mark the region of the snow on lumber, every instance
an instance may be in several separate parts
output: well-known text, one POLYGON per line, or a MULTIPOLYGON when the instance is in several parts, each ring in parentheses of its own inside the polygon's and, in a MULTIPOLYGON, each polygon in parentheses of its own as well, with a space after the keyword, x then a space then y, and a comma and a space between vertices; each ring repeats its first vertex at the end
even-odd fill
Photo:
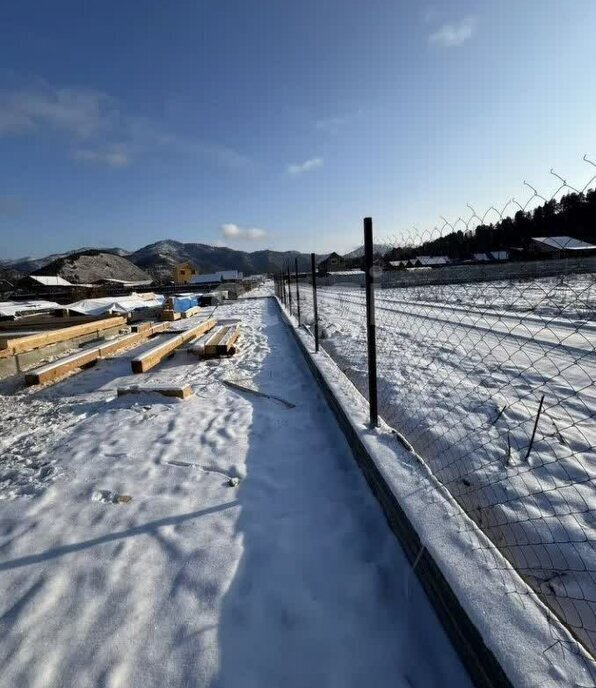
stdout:
POLYGON ((149 394, 154 393, 169 397, 184 399, 191 397, 193 393, 190 385, 185 385, 177 387, 170 386, 156 385, 151 386, 131 385, 133 386, 122 387, 118 387, 117 392, 117 396, 124 396, 134 394, 149 394))
POLYGON ((179 335, 174 336, 132 360, 131 363, 132 371, 137 374, 146 372, 157 365, 171 353, 184 344, 194 339, 215 327, 216 323, 215 319, 209 319, 187 330, 182 331, 179 335))
POLYGON ((202 352, 204 356, 212 356, 227 355, 234 352, 234 345, 239 335, 239 330, 236 324, 222 327, 210 338, 205 342, 202 352))
POLYGON ((120 351, 137 345, 145 341, 154 334, 166 331, 168 323, 155 324, 155 325, 148 329, 112 340, 95 347, 81 351, 30 371, 25 374, 25 384, 30 385, 43 384, 54 380, 74 370, 79 369, 98 360, 112 355, 120 351))
POLYGON ((126 319, 122 317, 118 316, 88 323, 27 336, 13 339, 0 339, 0 349, 7 350, 12 354, 17 354, 29 351, 49 345, 69 340, 104 330, 122 326, 126 324, 126 319))

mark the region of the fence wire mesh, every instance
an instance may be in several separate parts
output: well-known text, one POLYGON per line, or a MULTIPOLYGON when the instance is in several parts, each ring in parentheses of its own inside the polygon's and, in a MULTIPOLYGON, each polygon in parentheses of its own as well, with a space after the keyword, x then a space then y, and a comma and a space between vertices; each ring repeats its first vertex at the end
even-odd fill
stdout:
MULTIPOLYGON (((532 186, 526 203, 511 201, 498 212, 494 207, 480 216, 471 208, 469 217, 427 232, 413 232, 375 243, 377 377, 379 414, 406 439, 450 493, 547 606, 592 656, 596 656, 596 349, 596 252, 581 243, 596 243, 596 192, 590 189, 596 178, 592 177, 584 187, 576 190, 555 174, 561 183, 553 194, 541 196, 532 186), (575 238, 540 243, 530 237, 554 236, 575 238)), ((364 395, 368 396, 367 327, 362 259, 353 255, 318 264, 318 314, 321 345, 364 395)), ((306 276, 300 290, 301 317, 306 326, 313 324, 313 295, 306 276)), ((578 653, 578 646, 554 635, 552 642, 566 652, 578 653)), ((485 557, 487 567, 503 567, 487 546, 485 557)), ((520 592, 503 571, 505 592, 520 592)), ((590 675, 596 680, 596 665, 587 659, 590 675)), ((296 284, 291 280, 291 290, 296 307, 296 284)), ((283 298, 283 285, 278 281, 278 297, 283 298)))

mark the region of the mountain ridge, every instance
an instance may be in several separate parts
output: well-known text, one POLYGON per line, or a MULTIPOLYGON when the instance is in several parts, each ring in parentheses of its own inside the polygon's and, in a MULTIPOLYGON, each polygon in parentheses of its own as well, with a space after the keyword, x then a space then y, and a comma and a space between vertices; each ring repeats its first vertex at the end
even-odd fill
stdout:
MULTIPOLYGON (((58 269, 70 257, 93 253, 112 254, 122 257, 150 275, 158 282, 171 281, 173 266, 182 262, 191 262, 202 274, 224 270, 238 270, 247 275, 269 273, 281 270, 289 262, 293 272, 297 258, 299 271, 310 270, 311 261, 310 254, 302 253, 298 251, 277 251, 270 249, 248 251, 198 242, 183 242, 171 239, 163 239, 144 246, 134 251, 128 251, 118 248, 82 248, 38 258, 24 258, 0 261, 4 268, 26 275, 34 273, 41 274, 53 274, 44 271, 58 269)), ((324 255, 315 257, 321 259, 324 255)))

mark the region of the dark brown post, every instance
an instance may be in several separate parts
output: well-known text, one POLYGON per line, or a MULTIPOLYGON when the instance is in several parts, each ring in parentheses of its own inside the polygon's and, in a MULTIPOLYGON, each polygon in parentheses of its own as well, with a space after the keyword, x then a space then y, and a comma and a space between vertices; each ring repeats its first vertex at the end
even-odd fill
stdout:
POLYGON ((319 352, 319 338, 318 315, 317 292, 316 275, 315 254, 311 252, 311 272, 312 276, 313 296, 314 320, 315 351, 315 352, 319 352))
POLYGON ((292 300, 291 285, 290 268, 290 264, 288 259, 287 268, 287 272, 288 292, 288 296, 289 310, 291 316, 292 314, 292 300))
POLYGON ((372 218, 364 218, 364 247, 365 269, 366 310, 367 324, 368 364, 369 401, 371 426, 376 427, 378 423, 377 373, 376 340, 375 310, 374 295, 373 237, 373 231, 372 218))
POLYGON ((299 285, 298 276, 298 259, 296 256, 295 261, 295 271, 296 291, 297 313, 298 325, 300 328, 301 322, 300 299, 299 285))

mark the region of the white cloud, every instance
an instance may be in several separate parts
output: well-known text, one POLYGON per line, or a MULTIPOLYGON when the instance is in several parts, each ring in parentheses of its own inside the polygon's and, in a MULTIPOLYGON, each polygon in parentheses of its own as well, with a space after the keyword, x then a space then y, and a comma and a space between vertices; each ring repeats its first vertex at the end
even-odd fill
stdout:
POLYGON ((97 91, 81 89, 53 89, 41 81, 32 85, 18 90, 0 92, 0 135, 26 132, 36 130, 46 126, 72 135, 79 138, 87 138, 110 125, 119 114, 113 100, 107 95, 97 91))
POLYGON ((116 168, 128 166, 131 160, 129 154, 123 150, 105 150, 77 149, 72 154, 72 158, 79 161, 103 164, 116 168))
POLYGON ((221 232, 225 238, 233 240, 241 240, 258 241, 263 239, 267 236, 267 232, 265 230, 257 228, 244 228, 235 224, 230 223, 221 225, 221 232))
POLYGON ((301 163, 295 164, 291 164, 287 166, 287 172, 292 175, 298 175, 318 169, 322 167, 324 163, 323 159, 319 157, 315 157, 307 160, 301 163))
POLYGON ((428 39, 430 44, 448 48, 453 47, 459 47, 473 36, 475 32, 477 23, 475 18, 471 17, 466 17, 458 22, 444 24, 436 31, 430 35, 428 39))
POLYGON ((62 140, 70 150, 71 158, 78 161, 105 164, 114 167, 123 167, 132 163, 138 157, 149 154, 169 154, 197 156, 220 168, 239 169, 250 165, 250 160, 233 150, 214 143, 181 137, 166 130, 157 123, 147 118, 124 112, 117 100, 104 93, 88 89, 66 88, 55 88, 44 81, 38 80, 7 89, 0 88, 0 137, 49 132, 60 134, 62 140))

